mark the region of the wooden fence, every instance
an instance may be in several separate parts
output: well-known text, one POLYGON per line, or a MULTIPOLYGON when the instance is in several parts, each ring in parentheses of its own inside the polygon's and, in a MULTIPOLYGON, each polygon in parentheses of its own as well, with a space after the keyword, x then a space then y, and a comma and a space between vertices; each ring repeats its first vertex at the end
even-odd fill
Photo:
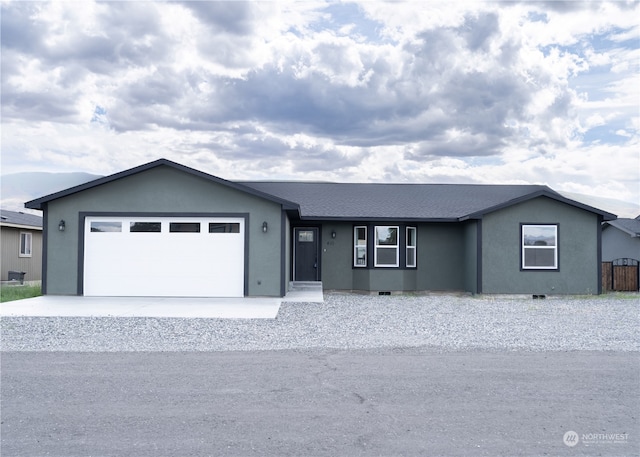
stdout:
POLYGON ((625 258, 626 259, 617 259, 611 262, 602 262, 602 284, 603 292, 610 291, 638 291, 640 284, 640 272, 638 260, 625 258))

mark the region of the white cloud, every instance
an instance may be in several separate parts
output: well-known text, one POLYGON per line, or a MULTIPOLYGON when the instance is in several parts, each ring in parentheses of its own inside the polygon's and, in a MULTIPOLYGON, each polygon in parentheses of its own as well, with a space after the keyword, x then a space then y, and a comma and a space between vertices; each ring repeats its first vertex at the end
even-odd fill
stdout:
POLYGON ((639 93, 638 2, 604 2, 430 2, 341 2, 189 2, 183 3, 115 2, 50 3, 2 2, 2 163, 4 172, 46 168, 107 174, 163 156, 230 179, 328 179, 341 181, 542 182, 569 191, 588 191, 640 200, 638 161, 639 93))

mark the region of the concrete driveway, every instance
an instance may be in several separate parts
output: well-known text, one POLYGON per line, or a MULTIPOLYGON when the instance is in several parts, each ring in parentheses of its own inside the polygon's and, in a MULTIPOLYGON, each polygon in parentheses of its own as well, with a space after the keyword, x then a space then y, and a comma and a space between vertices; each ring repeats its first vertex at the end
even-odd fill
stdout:
POLYGON ((285 301, 312 302, 323 302, 322 288, 312 289, 292 290, 284 297, 208 298, 172 297, 103 297, 61 296, 49 295, 3 303, 0 306, 0 316, 5 317, 27 316, 32 317, 147 317, 170 318, 208 318, 231 319, 276 319, 281 303, 285 301))

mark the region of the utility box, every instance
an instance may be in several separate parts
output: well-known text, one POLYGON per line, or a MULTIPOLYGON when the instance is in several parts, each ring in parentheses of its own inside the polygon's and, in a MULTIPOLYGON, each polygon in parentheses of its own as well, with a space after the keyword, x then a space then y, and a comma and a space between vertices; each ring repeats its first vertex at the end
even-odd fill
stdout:
POLYGON ((8 274, 8 280, 11 281, 19 281, 21 285, 22 284, 24 283, 24 278, 27 272, 9 271, 8 274))

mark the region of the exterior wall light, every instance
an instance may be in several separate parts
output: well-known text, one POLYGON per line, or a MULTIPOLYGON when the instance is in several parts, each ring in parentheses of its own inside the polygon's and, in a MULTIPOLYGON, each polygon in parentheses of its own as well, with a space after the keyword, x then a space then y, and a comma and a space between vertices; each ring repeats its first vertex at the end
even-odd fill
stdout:
POLYGON ((65 231, 66 225, 66 224, 64 220, 60 220, 58 227, 59 231, 61 231, 61 232, 65 231))
POLYGON ((331 232, 331 238, 334 239, 335 239, 337 235, 335 230, 331 232))
POLYGON ((266 233, 268 230, 268 225, 266 221, 264 221, 262 225, 262 229, 263 233, 266 233))

